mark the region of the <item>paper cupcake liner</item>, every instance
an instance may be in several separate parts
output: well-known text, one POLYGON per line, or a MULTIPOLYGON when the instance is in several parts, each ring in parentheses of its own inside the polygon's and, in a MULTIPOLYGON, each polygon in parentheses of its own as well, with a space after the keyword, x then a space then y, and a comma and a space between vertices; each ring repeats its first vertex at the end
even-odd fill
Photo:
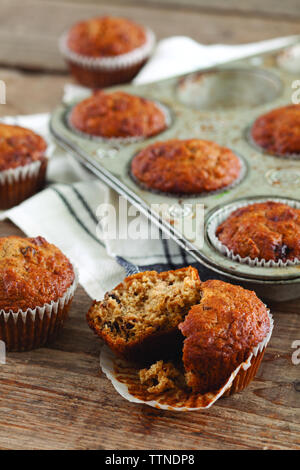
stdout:
POLYGON ((46 157, 41 160, 29 163, 29 164, 12 169, 5 170, 0 172, 0 209, 7 209, 16 205, 37 192, 44 186, 45 179, 48 160, 46 157))
MULTIPOLYGON (((66 115, 66 121, 68 126, 72 131, 85 139, 88 139, 97 142, 108 143, 118 145, 127 145, 131 144, 145 140, 154 136, 145 137, 145 136, 118 137, 111 137, 111 138, 92 135, 79 130, 72 125, 70 118, 73 106, 69 110, 66 115)), ((170 110, 166 106, 159 102, 155 100, 151 100, 161 111, 164 115, 165 119, 166 128, 154 135, 156 136, 167 130, 171 126, 172 120, 171 114, 170 110)))
POLYGON ((114 71, 133 66, 147 59, 151 53, 155 44, 155 34, 149 29, 145 27, 146 40, 143 45, 127 53, 112 57, 100 57, 102 58, 89 57, 70 50, 67 43, 68 39, 68 32, 66 32, 59 38, 59 49, 65 58, 85 68, 95 69, 107 71, 114 71))
POLYGON ((28 351, 42 346, 49 341, 55 339, 62 327, 66 318, 78 284, 78 275, 77 271, 74 267, 75 278, 72 284, 66 291, 57 301, 53 301, 37 307, 33 309, 30 308, 24 311, 20 308, 17 312, 11 311, 0 310, 0 340, 5 342, 7 351, 28 351))
POLYGON ((173 391, 164 392, 158 396, 145 392, 145 388, 140 383, 138 375, 138 369, 132 364, 116 357, 112 351, 105 345, 102 349, 100 355, 100 366, 107 377, 112 383, 116 391, 124 398, 129 401, 134 403, 145 404, 155 408, 173 411, 194 411, 208 409, 222 396, 228 396, 232 394, 243 390, 251 381, 255 376, 260 364, 267 346, 272 334, 274 321, 268 309, 270 324, 270 329, 264 340, 255 347, 249 355, 247 359, 238 366, 232 373, 222 388, 215 392, 211 392, 201 395, 201 394, 173 391), (146 394, 148 399, 140 398, 146 394), (133 392, 132 387, 135 387, 133 392))
POLYGON ((216 231, 219 225, 229 217, 231 213, 240 208, 254 204, 270 201, 278 202, 286 204, 293 208, 300 209, 300 202, 282 198, 261 198, 253 200, 240 201, 230 205, 230 207, 225 207, 213 214, 209 220, 206 231, 209 239, 213 246, 221 253, 234 261, 252 266, 263 267, 276 267, 280 268, 290 266, 294 266, 300 264, 300 258, 294 258, 294 260, 288 260, 285 262, 281 260, 278 261, 261 259, 257 258, 253 259, 248 256, 243 258, 240 255, 236 254, 220 241, 216 235, 216 231))

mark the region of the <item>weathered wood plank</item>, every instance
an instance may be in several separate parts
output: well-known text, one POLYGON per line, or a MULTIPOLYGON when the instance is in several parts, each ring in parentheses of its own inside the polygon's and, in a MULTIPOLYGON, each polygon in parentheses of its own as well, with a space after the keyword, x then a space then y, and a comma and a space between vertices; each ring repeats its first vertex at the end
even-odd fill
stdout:
MULTIPOLYGON (((124 5, 124 3, 131 5, 141 5, 154 8, 168 7, 171 9, 179 9, 199 11, 207 11, 220 14, 223 12, 225 13, 244 14, 256 16, 260 16, 265 15, 271 18, 278 16, 293 20, 297 17, 300 17, 300 10, 298 0, 285 0, 283 3, 282 0, 264 0, 263 2, 259 0, 226 0, 224 3, 224 0, 128 0, 124 2, 123 0, 114 0, 110 3, 117 5, 124 5)), ((89 0, 90 4, 102 5, 107 3, 107 0, 89 0)), ((84 0, 62 0, 66 3, 83 4, 84 0)), ((39 0, 49 2, 54 0, 39 0)))
POLYGON ((232 44, 236 43, 256 41, 274 37, 300 33, 300 22, 267 17, 241 16, 237 13, 219 14, 215 12, 190 11, 179 8, 162 7, 150 8, 140 2, 136 3, 105 3, 97 4, 75 3, 39 0, 0 0, 0 64, 5 65, 48 70, 65 70, 65 66, 57 48, 57 40, 59 35, 75 21, 95 15, 106 14, 119 15, 129 17, 141 23, 147 23, 156 33, 158 38, 167 37, 173 35, 188 35, 198 41, 205 43, 223 42, 232 44))

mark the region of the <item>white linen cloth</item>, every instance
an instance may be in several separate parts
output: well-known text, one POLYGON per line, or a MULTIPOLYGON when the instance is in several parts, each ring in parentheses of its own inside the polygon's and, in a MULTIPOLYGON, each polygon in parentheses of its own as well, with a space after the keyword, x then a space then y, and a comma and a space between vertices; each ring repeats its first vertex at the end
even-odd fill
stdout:
MULTIPOLYGON (((100 203, 107 202, 117 205, 118 197, 115 192, 83 170, 81 174, 74 172, 64 151, 54 143, 48 130, 49 114, 38 114, 37 115, 9 117, 2 119, 6 122, 30 128, 46 138, 50 145, 49 150, 50 156, 48 176, 48 186, 38 194, 0 215, 0 219, 10 218, 27 236, 43 236, 50 242, 58 246, 76 266, 79 271, 79 281, 90 297, 97 299, 102 298, 103 294, 122 280, 126 274, 146 269, 164 269, 173 268, 193 263, 193 258, 177 246, 175 242, 161 238, 157 240, 128 240, 124 241, 103 239, 96 210, 100 203)), ((239 46, 226 46, 222 45, 204 46, 186 37, 174 37, 163 40, 159 43, 153 56, 135 79, 133 83, 145 83, 195 70, 200 67, 204 67, 239 58, 245 54, 254 54, 283 43, 281 39, 239 46)), ((65 87, 64 102, 77 97, 82 98, 88 94, 88 90, 79 86, 69 85, 65 87)), ((292 39, 286 38, 287 45, 292 39)), ((202 268, 198 266, 201 275, 202 268)), ((207 277, 205 272, 202 277, 207 277)), ((146 224, 146 219, 142 223, 146 224)))

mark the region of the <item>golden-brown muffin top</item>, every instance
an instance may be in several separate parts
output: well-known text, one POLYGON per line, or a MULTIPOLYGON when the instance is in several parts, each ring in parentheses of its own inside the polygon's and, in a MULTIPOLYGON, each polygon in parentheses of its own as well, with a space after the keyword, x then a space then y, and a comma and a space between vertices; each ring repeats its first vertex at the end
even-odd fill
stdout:
POLYGON ((217 389, 223 385, 237 366, 248 358, 253 349, 266 338, 270 330, 270 319, 265 305, 258 298, 255 293, 244 288, 217 280, 210 280, 202 283, 201 288, 202 297, 198 305, 193 306, 179 328, 185 337, 183 351, 183 360, 188 384, 193 390, 203 393, 217 389))
POLYGON ((199 139, 179 140, 175 139, 162 142, 156 142, 143 149, 133 158, 131 166, 131 172, 134 179, 144 187, 151 190, 179 194, 194 194, 212 191, 224 188, 232 183, 240 176, 241 168, 241 163, 238 157, 229 149, 221 146, 214 142, 199 139))
POLYGON ((26 165, 35 161, 43 159, 47 146, 44 139, 29 129, 17 126, 0 123, 0 171, 17 168, 17 167, 26 165))
POLYGON ((238 254, 243 258, 248 257, 268 260, 272 260, 276 262, 280 260, 285 261, 300 258, 300 210, 279 202, 268 201, 266 202, 250 204, 234 211, 217 229, 216 234, 220 241, 231 250, 234 254, 238 254))
POLYGON ((146 36, 144 28, 127 19, 118 17, 104 16, 82 21, 74 25, 70 30, 68 34, 67 44, 70 50, 81 55, 98 58, 103 57, 112 57, 127 53, 143 45, 146 41, 146 36))
POLYGON ((29 238, 24 238, 16 236, 0 238, 0 309, 7 311, 11 310, 16 311, 20 309, 25 310, 39 306, 55 301, 62 297, 67 290, 72 284, 75 278, 74 271, 72 265, 66 256, 55 246, 49 243, 43 237, 29 238))
POLYGON ((252 137, 255 143, 260 146, 268 152, 272 154, 276 154, 280 156, 286 156, 296 154, 300 154, 300 105, 290 105, 275 109, 257 118, 252 127, 251 132, 252 137))
POLYGON ((153 102, 144 98, 119 91, 107 93, 103 91, 96 91, 92 96, 82 101, 75 106, 72 111, 70 117, 71 124, 79 131, 95 136, 107 138, 148 137, 152 136, 162 131, 166 128, 166 120, 163 111, 153 102))

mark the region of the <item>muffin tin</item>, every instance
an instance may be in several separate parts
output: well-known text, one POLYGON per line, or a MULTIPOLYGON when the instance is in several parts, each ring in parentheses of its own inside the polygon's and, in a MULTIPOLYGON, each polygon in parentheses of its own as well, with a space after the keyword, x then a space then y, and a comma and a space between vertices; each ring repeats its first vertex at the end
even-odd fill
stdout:
POLYGON ((249 129, 256 118, 269 110, 291 103, 293 93, 292 82, 299 77, 278 66, 278 50, 220 66, 149 84, 136 86, 132 85, 116 87, 107 90, 120 89, 156 101, 168 109, 171 119, 167 129, 154 137, 134 142, 113 141, 85 136, 74 131, 68 126, 68 115, 74 103, 60 106, 53 113, 50 126, 53 136, 74 157, 74 161, 83 165, 136 206, 198 261, 225 281, 234 282, 255 290, 263 297, 274 300, 287 300, 300 296, 300 264, 285 267, 263 266, 252 266, 232 260, 221 253, 213 246, 207 234, 207 228, 217 211, 221 211, 234 202, 261 199, 300 201, 300 160, 268 155, 249 139, 249 129), (233 150, 244 163, 243 175, 239 182, 221 191, 189 197, 184 197, 151 192, 142 188, 131 178, 129 170, 131 159, 142 148, 156 141, 172 139, 200 138, 214 141, 233 150), (192 238, 188 239, 182 233, 182 219, 188 217, 194 223, 197 204, 203 204, 205 209, 204 244, 192 238), (150 208, 150 204, 163 204, 170 205, 168 213, 159 214, 150 208))

